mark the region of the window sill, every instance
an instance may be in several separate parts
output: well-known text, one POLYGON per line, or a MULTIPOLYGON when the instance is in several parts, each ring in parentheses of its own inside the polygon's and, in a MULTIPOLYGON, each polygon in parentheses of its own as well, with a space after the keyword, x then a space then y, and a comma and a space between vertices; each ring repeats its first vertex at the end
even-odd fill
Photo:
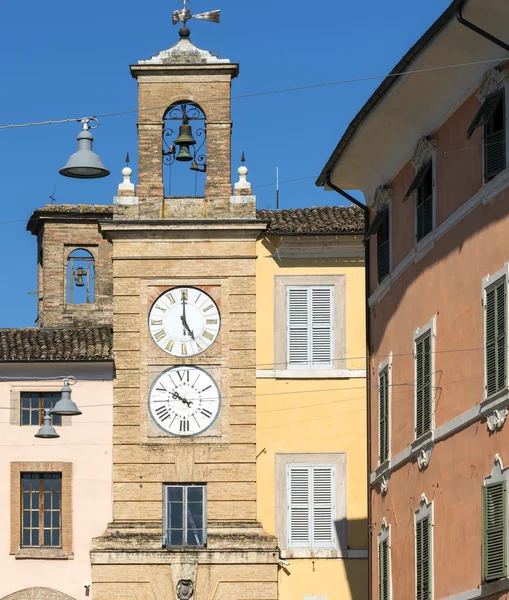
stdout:
POLYGON ((19 548, 14 555, 16 560, 74 560, 74 554, 67 552, 61 548, 19 548))
POLYGON ((434 248, 436 235, 435 236, 435 231, 434 229, 429 233, 422 239, 415 243, 415 249, 414 262, 416 263, 420 261, 424 256, 434 248))
POLYGON ((361 369, 300 369, 298 370, 257 370, 256 375, 258 379, 339 379, 362 378, 366 378, 366 371, 361 369))
POLYGON ((368 557, 368 550, 336 549, 287 549, 285 550, 280 550, 280 556, 284 559, 307 559, 311 558, 320 559, 363 559, 368 557))

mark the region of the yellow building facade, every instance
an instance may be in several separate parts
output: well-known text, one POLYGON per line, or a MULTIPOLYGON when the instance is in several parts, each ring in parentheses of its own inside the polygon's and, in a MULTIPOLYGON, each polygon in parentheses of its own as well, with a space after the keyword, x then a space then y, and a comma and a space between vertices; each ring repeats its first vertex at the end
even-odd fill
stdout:
POLYGON ((268 233, 257 242, 257 330, 256 334, 257 390, 257 516, 266 532, 277 537, 280 551, 278 594, 280 600, 351 600, 367 598, 366 415, 364 275, 364 255, 362 243, 363 217, 359 208, 321 208, 278 212, 260 211, 258 216, 269 220, 268 233))

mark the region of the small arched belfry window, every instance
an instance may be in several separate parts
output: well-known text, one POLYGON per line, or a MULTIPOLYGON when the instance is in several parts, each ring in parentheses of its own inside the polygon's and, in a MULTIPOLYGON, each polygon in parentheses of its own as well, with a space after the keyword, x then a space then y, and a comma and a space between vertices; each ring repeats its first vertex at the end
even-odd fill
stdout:
POLYGON ((94 257, 90 252, 84 249, 76 249, 69 254, 67 261, 67 303, 76 305, 81 304, 93 303, 95 300, 95 280, 94 257))

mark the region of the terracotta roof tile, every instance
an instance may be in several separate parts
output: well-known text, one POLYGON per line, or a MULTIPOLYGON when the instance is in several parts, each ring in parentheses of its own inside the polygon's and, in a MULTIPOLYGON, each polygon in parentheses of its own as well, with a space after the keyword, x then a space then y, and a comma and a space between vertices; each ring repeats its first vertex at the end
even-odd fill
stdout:
POLYGON ((94 327, 96 328, 22 329, 0 329, 0 361, 100 361, 113 359, 113 335, 111 327, 94 327))
POLYGON ((364 233, 364 215, 361 208, 354 206, 347 207, 329 206, 299 209, 291 209, 278 211, 262 210, 257 211, 258 218, 269 221, 268 233, 291 234, 325 234, 364 233))

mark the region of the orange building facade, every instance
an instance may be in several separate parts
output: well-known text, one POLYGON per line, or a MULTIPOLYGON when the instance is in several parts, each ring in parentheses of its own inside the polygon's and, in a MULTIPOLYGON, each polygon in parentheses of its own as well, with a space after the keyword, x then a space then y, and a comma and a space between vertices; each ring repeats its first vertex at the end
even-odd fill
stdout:
MULTIPOLYGON (((464 3, 454 2, 397 66, 395 72, 432 70, 411 75, 401 75, 384 81, 363 109, 368 115, 355 118, 325 168, 317 184, 339 189, 362 189, 368 205, 370 225, 365 233, 369 256, 369 370, 370 598, 382 600, 467 600, 475 598, 509 599, 507 556, 509 537, 508 513, 509 429, 506 420, 509 404, 508 334, 509 246, 509 72, 503 47, 455 19, 464 3), (461 64, 468 66, 433 70, 440 66, 461 64)), ((499 39, 509 23, 509 7, 504 2, 471 0, 460 16, 499 39)))

